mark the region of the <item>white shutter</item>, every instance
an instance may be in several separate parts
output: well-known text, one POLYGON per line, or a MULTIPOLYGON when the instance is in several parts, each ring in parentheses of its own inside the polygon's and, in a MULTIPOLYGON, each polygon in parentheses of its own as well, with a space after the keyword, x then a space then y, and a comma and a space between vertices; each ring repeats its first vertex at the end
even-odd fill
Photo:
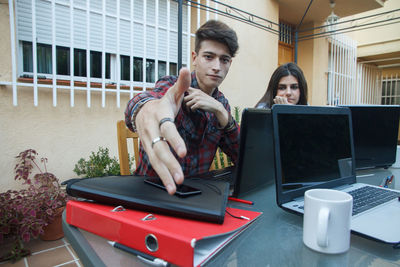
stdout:
POLYGON ((117 5, 116 0, 106 0, 106 13, 110 15, 116 16, 117 12, 116 7, 117 9, 117 5))
POLYGON ((167 61, 167 49, 168 45, 166 39, 167 41, 167 30, 165 29, 159 29, 158 32, 158 42, 159 46, 158 51, 158 58, 163 61, 167 61))
POLYGON ((130 21, 125 20, 121 19, 120 22, 120 54, 125 55, 129 55, 130 53, 130 21))
POLYGON ((60 5, 56 5, 55 8, 55 12, 56 22, 55 20, 56 28, 56 43, 57 45, 69 47, 70 45, 70 18, 69 13, 70 11, 68 6, 60 5))
POLYGON ((140 23, 134 23, 134 39, 133 44, 134 56, 139 57, 143 57, 144 50, 143 43, 143 25, 140 23))
POLYGON ((98 52, 102 51, 102 35, 103 37, 102 30, 102 16, 101 14, 91 13, 90 18, 90 44, 91 50, 100 51, 98 52))
POLYGON ((155 1, 157 0, 147 0, 146 13, 146 23, 149 24, 154 25, 155 23, 155 9, 156 5, 155 1))
POLYGON ((115 54, 117 49, 116 50, 117 39, 116 41, 117 35, 117 27, 116 22, 117 22, 115 17, 112 17, 106 16, 106 52, 115 54))
POLYGON ((74 0, 74 7, 78 7, 81 8, 86 9, 86 0, 74 0))
POLYGON ((31 1, 29 0, 20 0, 16 2, 17 8, 16 9, 17 17, 17 28, 18 38, 19 40, 28 41, 32 41, 32 18, 31 1))
POLYGON ((156 57, 156 51, 155 47, 156 41, 155 28, 156 27, 147 25, 146 28, 146 57, 148 58, 155 59, 156 57))
POLYGON ((51 33, 52 31, 52 26, 51 7, 51 3, 46 1, 37 1, 35 7, 36 5, 36 26, 37 42, 40 43, 47 43, 47 44, 51 43, 52 39, 51 33))
POLYGON ((143 0, 134 0, 134 16, 135 20, 142 21, 143 21, 143 0))
POLYGON ((171 19, 170 20, 170 26, 171 30, 173 30, 177 31, 178 29, 178 4, 175 2, 171 2, 170 7, 170 15, 171 19))
POLYGON ((178 58, 177 53, 178 55, 178 51, 177 42, 178 44, 177 35, 178 37, 177 32, 171 32, 170 35, 170 42, 169 46, 170 52, 170 61, 173 62, 177 62, 178 58))
POLYGON ((130 17, 130 12, 131 8, 130 3, 131 5, 130 0, 120 0, 120 17, 122 17, 126 19, 129 19, 130 17))
POLYGON ((90 0, 90 8, 92 11, 101 12, 102 12, 102 0, 90 0))
POLYGON ((74 44, 76 48, 85 49, 86 49, 87 43, 86 36, 87 38, 86 31, 86 11, 78 9, 74 9, 73 21, 74 23, 74 44))
MULTIPOLYGON (((167 26, 167 1, 165 0, 159 0, 159 23, 158 23, 160 27, 166 28, 167 26)), ((165 38, 164 40, 166 40, 165 38)))
POLYGON ((183 34, 182 39, 182 63, 184 64, 188 64, 187 60, 187 56, 188 52, 187 45, 186 46, 187 42, 188 36, 187 34, 183 34))

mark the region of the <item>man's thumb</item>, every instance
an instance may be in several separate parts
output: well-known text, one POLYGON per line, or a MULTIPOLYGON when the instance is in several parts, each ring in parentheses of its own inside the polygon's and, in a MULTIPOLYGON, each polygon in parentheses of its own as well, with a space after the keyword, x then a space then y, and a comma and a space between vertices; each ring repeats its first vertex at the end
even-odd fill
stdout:
POLYGON ((185 91, 190 87, 191 81, 191 75, 190 71, 186 68, 182 68, 179 73, 178 79, 173 89, 173 92, 175 103, 179 103, 185 91))

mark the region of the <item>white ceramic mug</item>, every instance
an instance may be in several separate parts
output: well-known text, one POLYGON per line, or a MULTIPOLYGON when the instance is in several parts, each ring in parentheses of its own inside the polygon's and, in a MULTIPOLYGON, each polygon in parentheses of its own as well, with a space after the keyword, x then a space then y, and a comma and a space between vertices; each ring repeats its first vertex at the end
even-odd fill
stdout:
POLYGON ((303 241, 306 246, 316 251, 333 254, 346 252, 350 246, 350 233, 353 199, 351 195, 347 193, 330 189, 312 189, 305 192, 304 199, 303 241))

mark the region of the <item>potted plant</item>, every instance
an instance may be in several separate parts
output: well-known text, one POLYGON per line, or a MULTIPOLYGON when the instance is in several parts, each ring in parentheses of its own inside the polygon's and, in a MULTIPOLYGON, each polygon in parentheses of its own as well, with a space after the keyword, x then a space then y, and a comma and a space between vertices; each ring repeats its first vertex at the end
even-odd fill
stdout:
POLYGON ((62 211, 64 208, 68 199, 64 189, 60 185, 59 181, 54 174, 47 172, 47 158, 41 158, 40 161, 44 168, 44 172, 39 165, 36 158, 38 154, 34 149, 29 149, 20 153, 17 157, 17 163, 15 167, 15 180, 21 180, 27 188, 19 190, 10 190, 0 194, 0 243, 6 243, 10 244, 7 251, 4 255, 0 255, 0 260, 10 260, 15 261, 25 256, 30 254, 30 251, 24 248, 24 242, 28 242, 32 238, 37 238, 41 236, 46 240, 54 240, 63 237, 61 222, 59 220, 61 232, 57 234, 54 238, 50 238, 46 233, 46 229, 53 228, 48 226, 56 220, 57 216, 61 216, 62 211))

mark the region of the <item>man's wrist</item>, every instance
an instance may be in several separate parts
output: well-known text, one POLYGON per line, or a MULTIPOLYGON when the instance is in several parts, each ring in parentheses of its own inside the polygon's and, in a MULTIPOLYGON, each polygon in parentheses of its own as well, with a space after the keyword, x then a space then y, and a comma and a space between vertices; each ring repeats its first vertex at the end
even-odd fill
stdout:
POLYGON ((136 126, 135 122, 137 115, 141 109, 144 105, 145 104, 150 101, 153 100, 158 99, 156 98, 150 97, 148 98, 142 99, 142 100, 138 102, 134 108, 134 110, 132 114, 131 119, 132 128, 134 132, 137 132, 136 126))
POLYGON ((232 128, 236 125, 235 124, 233 117, 229 114, 228 115, 228 123, 224 126, 226 127, 221 127, 219 123, 218 122, 219 126, 220 127, 216 127, 221 130, 228 131, 232 129, 234 129, 232 128))

